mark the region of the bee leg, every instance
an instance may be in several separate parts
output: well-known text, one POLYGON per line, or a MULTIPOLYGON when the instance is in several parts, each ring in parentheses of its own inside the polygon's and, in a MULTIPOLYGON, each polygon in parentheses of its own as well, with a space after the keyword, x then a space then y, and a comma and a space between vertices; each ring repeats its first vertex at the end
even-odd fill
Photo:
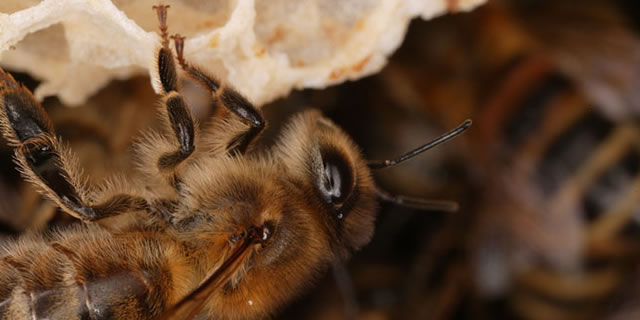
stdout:
POLYGON ((153 6, 157 13, 160 26, 160 33, 162 40, 162 46, 157 53, 157 70, 163 92, 163 103, 165 108, 162 112, 165 114, 173 133, 179 144, 178 150, 161 155, 158 161, 157 165, 161 171, 170 171, 174 169, 192 154, 195 149, 195 125, 189 108, 186 104, 182 96, 178 93, 178 80, 174 58, 172 53, 168 46, 169 43, 167 34, 166 15, 168 6, 164 5, 153 6))
POLYGON ((116 195, 97 205, 88 205, 86 201, 87 195, 78 191, 86 190, 82 185, 78 172, 74 167, 69 152, 62 147, 56 138, 53 126, 45 111, 28 90, 16 82, 12 76, 0 69, 0 129, 3 135, 16 150, 16 159, 26 177, 41 188, 43 193, 69 214, 84 221, 93 221, 124 212, 133 208, 142 209, 147 206, 144 199, 123 194, 116 195))
POLYGON ((242 132, 232 139, 226 149, 231 153, 245 153, 253 140, 262 132, 265 127, 265 122, 262 115, 257 108, 238 92, 229 86, 222 86, 218 80, 210 76, 200 69, 187 63, 183 57, 184 41, 185 38, 179 35, 174 35, 170 38, 174 40, 177 57, 179 63, 181 67, 186 73, 188 77, 194 80, 210 92, 216 102, 221 104, 228 110, 240 118, 240 120, 249 126, 247 131, 242 132))

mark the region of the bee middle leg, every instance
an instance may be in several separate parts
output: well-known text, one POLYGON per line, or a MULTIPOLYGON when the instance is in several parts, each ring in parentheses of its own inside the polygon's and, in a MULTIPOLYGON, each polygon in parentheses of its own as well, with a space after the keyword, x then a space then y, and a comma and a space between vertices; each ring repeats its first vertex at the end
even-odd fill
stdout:
POLYGON ((132 210, 146 210, 146 202, 143 198, 123 193, 115 194, 104 201, 96 203, 87 200, 93 198, 81 182, 80 173, 74 165, 70 152, 64 148, 56 138, 53 126, 48 116, 42 107, 33 97, 30 91, 16 82, 12 76, 0 69, 0 130, 4 136, 16 150, 16 159, 24 174, 30 181, 39 186, 43 193, 67 213, 84 221, 95 221, 132 210))

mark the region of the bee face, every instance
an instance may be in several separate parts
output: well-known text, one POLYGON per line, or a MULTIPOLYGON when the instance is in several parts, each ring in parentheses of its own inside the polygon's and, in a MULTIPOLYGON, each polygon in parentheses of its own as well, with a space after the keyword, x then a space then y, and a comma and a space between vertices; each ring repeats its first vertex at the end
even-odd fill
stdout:
POLYGON ((369 241, 373 233, 376 208, 377 204, 374 184, 370 172, 357 147, 343 131, 316 111, 308 111, 294 118, 282 136, 281 142, 274 155, 276 160, 286 171, 290 181, 295 181, 299 188, 304 191, 305 203, 313 218, 319 221, 328 236, 333 255, 344 258, 353 250, 361 247, 369 241))
POLYGON ((309 111, 293 118, 269 156, 240 159, 232 157, 221 159, 204 158, 192 165, 184 177, 184 200, 179 205, 181 213, 176 215, 176 225, 178 233, 189 239, 199 239, 203 246, 212 241, 233 241, 247 228, 254 227, 262 230, 265 241, 257 249, 252 264, 259 265, 280 264, 296 257, 315 261, 346 258, 350 252, 363 246, 369 241, 373 233, 376 208, 375 188, 369 171, 357 148, 344 132, 316 111, 309 111))

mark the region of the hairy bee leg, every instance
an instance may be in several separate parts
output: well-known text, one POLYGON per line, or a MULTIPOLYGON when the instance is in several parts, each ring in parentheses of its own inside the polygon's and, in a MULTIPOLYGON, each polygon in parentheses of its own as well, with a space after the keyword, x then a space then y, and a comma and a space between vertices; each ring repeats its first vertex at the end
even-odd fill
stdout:
POLYGON ((182 69, 186 72, 187 76, 195 81, 209 91, 216 102, 221 104, 228 110, 236 115, 245 123, 249 125, 248 130, 241 133, 232 140, 227 147, 227 150, 232 153, 245 153, 252 141, 262 132, 265 127, 265 122, 262 115, 257 108, 238 92, 232 88, 227 86, 222 86, 218 80, 198 68, 193 66, 186 61, 183 56, 184 42, 185 37, 176 34, 171 37, 174 41, 178 61, 182 69))
POLYGON ((123 194, 114 196, 97 205, 88 205, 77 190, 81 190, 70 174, 70 163, 56 138, 52 123, 44 110, 27 89, 20 85, 7 73, 0 69, 0 126, 3 134, 12 146, 16 147, 16 158, 25 175, 33 182, 42 188, 45 194, 71 215, 79 219, 87 221, 93 221, 124 212, 131 209, 142 209, 147 205, 143 199, 123 194))
POLYGON ((179 145, 178 150, 161 155, 157 164, 161 171, 171 170, 191 155, 195 149, 195 125, 189 108, 186 104, 182 96, 178 93, 178 80, 174 58, 172 53, 168 46, 168 40, 166 19, 168 6, 164 5, 160 5, 152 7, 156 10, 158 16, 160 33, 162 40, 162 46, 157 53, 157 70, 163 91, 164 98, 163 103, 166 109, 166 114, 168 122, 179 145))

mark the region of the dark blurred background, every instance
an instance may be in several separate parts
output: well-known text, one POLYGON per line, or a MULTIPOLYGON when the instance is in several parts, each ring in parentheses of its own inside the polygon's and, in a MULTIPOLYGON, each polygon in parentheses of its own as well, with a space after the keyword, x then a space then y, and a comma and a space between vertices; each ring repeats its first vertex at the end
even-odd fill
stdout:
MULTIPOLYGON (((640 280, 637 261, 640 256, 640 128, 637 120, 640 113, 640 3, 630 0, 609 1, 491 0, 471 13, 455 13, 428 21, 414 20, 404 43, 380 74, 327 89, 300 91, 263 107, 271 126, 266 135, 276 134, 289 115, 309 107, 321 109, 352 136, 368 159, 389 159, 427 142, 469 118, 475 123, 464 135, 404 164, 375 172, 377 184, 395 194, 456 201, 461 205, 458 213, 424 212, 382 203, 373 240, 346 265, 338 265, 276 318, 292 319, 640 319, 640 280)), ((155 97, 146 78, 115 82, 95 96, 86 106, 70 110, 49 97, 44 104, 64 140, 69 142, 93 181, 99 181, 113 172, 129 170, 131 142, 139 131, 155 123, 155 97)), ((0 235, 9 238, 28 232, 74 223, 21 181, 11 162, 11 153, 4 143, 0 146, 0 206, 0 235)), ((204 120, 214 112, 207 99, 187 84, 185 88, 197 116, 204 120)), ((24 74, 15 75, 33 89, 38 83, 24 74)))

